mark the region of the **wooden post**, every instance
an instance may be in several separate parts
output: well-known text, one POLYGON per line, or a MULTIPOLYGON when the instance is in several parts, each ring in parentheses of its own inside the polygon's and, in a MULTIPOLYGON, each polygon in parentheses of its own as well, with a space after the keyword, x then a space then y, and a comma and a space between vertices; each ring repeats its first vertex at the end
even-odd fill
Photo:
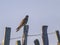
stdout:
POLYGON ((47 31, 48 26, 42 26, 42 35, 43 45, 49 45, 49 43, 47 31))
POLYGON ((22 45, 27 45, 27 38, 29 26, 27 25, 24 26, 24 27, 22 39, 22 45))
POLYGON ((60 38, 59 31, 56 31, 56 35, 57 35, 58 42, 60 42, 60 38))
POLYGON ((36 45, 40 45, 39 40, 37 38, 35 41, 34 39, 34 44, 36 45))
POLYGON ((60 35, 58 30, 57 29, 56 33, 58 41, 58 44, 56 45, 60 45, 60 35))
POLYGON ((16 43, 16 45, 21 45, 21 41, 19 39, 16 43))
POLYGON ((6 27, 5 34, 4 41, 4 45, 9 45, 10 44, 10 40, 11 28, 10 27, 6 27))

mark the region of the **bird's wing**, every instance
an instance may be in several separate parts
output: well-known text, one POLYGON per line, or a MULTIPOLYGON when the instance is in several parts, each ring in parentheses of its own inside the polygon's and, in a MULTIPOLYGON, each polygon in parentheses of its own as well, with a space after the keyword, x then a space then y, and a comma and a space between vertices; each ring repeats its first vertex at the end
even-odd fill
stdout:
POLYGON ((17 31, 16 32, 20 30, 20 28, 26 24, 27 24, 28 19, 27 15, 21 22, 17 28, 17 31))
POLYGON ((15 32, 19 31, 22 26, 25 25, 25 19, 23 19, 19 25, 16 30, 18 31, 15 32))

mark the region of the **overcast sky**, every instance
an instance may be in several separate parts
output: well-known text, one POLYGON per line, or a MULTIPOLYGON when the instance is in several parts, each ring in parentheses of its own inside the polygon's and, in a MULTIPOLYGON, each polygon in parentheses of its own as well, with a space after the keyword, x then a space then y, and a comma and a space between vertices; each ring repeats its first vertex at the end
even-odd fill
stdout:
MULTIPOLYGON (((19 37, 22 36, 23 32, 23 28, 20 28, 22 29, 18 32, 16 32, 16 29, 19 24, 24 17, 28 14, 29 15, 29 19, 28 23, 29 27, 29 34, 28 32, 29 35, 34 34, 41 34, 42 32, 42 26, 44 25, 48 25, 48 33, 49 33, 54 32, 57 30, 60 30, 60 0, 0 0, 0 43, 1 43, 4 37, 5 26, 6 27, 11 27, 11 38, 19 37)), ((41 35, 39 36, 28 37, 28 45, 34 45, 34 41, 35 39, 39 39, 40 44, 42 45, 43 43, 42 44, 42 39, 41 35)), ((57 39, 57 38, 55 33, 50 35, 48 34, 49 38, 49 44, 52 45, 56 45, 58 40, 57 39)), ((21 40, 21 37, 20 39, 10 40, 10 42, 11 40, 10 45, 15 45, 16 44, 16 40, 21 40)))

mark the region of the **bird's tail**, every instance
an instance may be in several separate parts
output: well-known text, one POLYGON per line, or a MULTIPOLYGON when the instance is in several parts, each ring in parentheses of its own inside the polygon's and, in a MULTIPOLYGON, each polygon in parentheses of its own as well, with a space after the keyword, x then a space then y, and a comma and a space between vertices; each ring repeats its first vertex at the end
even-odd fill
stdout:
POLYGON ((20 25, 20 26, 16 28, 16 32, 17 32, 21 29, 22 25, 20 25))

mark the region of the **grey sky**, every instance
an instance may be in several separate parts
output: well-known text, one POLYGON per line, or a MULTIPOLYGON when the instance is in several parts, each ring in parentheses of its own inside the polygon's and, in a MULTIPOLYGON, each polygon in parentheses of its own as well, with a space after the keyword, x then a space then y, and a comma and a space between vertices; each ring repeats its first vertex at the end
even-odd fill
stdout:
MULTIPOLYGON (((54 32, 58 29, 59 31, 60 27, 59 29, 60 25, 60 0, 0 0, 0 42, 1 42, 4 36, 5 27, 8 26, 6 27, 11 27, 12 29, 11 34, 11 38, 22 36, 23 28, 18 32, 16 34, 16 28, 20 22, 22 18, 23 19, 27 13, 29 15, 29 19, 28 23, 29 27, 29 34, 40 34, 42 31, 42 26, 44 25, 48 25, 48 33, 53 32, 54 32)), ((49 44, 52 45, 56 45, 57 43, 57 39, 55 34, 51 34, 53 35, 49 35, 49 44)), ((41 36, 37 36, 39 37, 28 37, 28 45, 34 45, 33 41, 37 38, 39 39, 41 45, 42 45, 42 40, 41 36)), ((15 43, 17 39, 15 40, 11 40, 11 41, 10 45, 13 45, 11 44, 15 45, 15 43)), ((20 38, 19 40, 21 40, 20 38)))

